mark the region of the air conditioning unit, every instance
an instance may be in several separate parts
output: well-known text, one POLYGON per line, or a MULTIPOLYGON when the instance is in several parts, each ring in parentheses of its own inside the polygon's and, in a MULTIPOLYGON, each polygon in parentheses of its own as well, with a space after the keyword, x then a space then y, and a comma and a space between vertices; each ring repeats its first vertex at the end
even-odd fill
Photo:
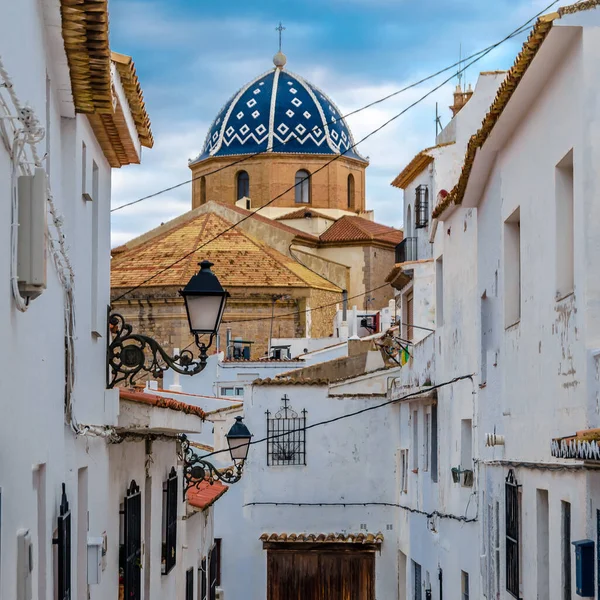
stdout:
POLYGON ((218 587, 217 587, 215 591, 215 596, 216 600, 224 600, 224 591, 222 588, 218 587))

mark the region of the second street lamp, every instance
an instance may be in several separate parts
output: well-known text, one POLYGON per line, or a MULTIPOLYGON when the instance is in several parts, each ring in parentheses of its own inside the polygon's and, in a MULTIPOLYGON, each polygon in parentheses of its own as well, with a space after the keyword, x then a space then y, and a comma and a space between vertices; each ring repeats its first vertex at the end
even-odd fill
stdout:
POLYGON ((185 434, 180 434, 180 440, 184 466, 184 493, 194 487, 199 487, 202 482, 214 483, 218 480, 228 484, 236 483, 241 479, 244 463, 247 456, 252 435, 244 423, 241 416, 237 416, 235 422, 226 435, 229 447, 230 456, 235 466, 220 469, 197 454, 194 450, 185 434))
POLYGON ((140 371, 145 371, 156 377, 160 377, 165 370, 171 369, 183 375, 194 375, 202 371, 206 366, 208 356, 207 351, 211 346, 220 325, 229 293, 224 289, 211 269, 213 264, 205 260, 200 263, 200 271, 194 275, 180 293, 184 300, 190 329, 200 353, 197 359, 191 351, 185 349, 177 356, 170 356, 156 340, 143 334, 133 333, 133 327, 127 323, 122 315, 114 313, 109 316, 109 328, 112 339, 107 352, 108 381, 106 385, 110 388, 123 381, 131 384, 140 371), (200 340, 202 335, 210 335, 208 345, 200 340))

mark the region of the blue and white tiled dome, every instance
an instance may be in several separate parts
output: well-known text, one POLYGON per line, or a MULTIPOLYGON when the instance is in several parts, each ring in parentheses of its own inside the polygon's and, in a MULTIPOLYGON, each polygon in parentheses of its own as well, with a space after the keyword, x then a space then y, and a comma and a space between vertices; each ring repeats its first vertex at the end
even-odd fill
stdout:
POLYGON ((255 154, 261 152, 332 155, 339 154, 367 162, 354 148, 354 141, 350 130, 335 104, 321 91, 300 77, 284 69, 285 57, 278 54, 275 58, 276 67, 255 79, 242 88, 225 104, 210 127, 201 154, 192 162, 197 162, 211 157, 255 154))

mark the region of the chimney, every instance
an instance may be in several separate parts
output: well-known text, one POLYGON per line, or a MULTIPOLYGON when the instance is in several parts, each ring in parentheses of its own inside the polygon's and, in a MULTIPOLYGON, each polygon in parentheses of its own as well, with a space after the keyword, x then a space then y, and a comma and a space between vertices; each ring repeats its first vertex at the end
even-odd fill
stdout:
POLYGON ((453 105, 449 107, 453 113, 453 117, 463 108, 473 95, 473 91, 469 83, 468 87, 465 92, 463 92, 460 84, 458 84, 454 92, 454 101, 453 105))

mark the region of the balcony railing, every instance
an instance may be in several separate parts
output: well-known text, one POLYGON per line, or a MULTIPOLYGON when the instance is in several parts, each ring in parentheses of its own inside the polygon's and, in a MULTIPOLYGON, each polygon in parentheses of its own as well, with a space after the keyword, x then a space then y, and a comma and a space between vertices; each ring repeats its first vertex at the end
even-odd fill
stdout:
POLYGON ((404 238, 396 247, 395 250, 395 263, 402 263, 417 260, 417 238, 415 237, 404 238))

